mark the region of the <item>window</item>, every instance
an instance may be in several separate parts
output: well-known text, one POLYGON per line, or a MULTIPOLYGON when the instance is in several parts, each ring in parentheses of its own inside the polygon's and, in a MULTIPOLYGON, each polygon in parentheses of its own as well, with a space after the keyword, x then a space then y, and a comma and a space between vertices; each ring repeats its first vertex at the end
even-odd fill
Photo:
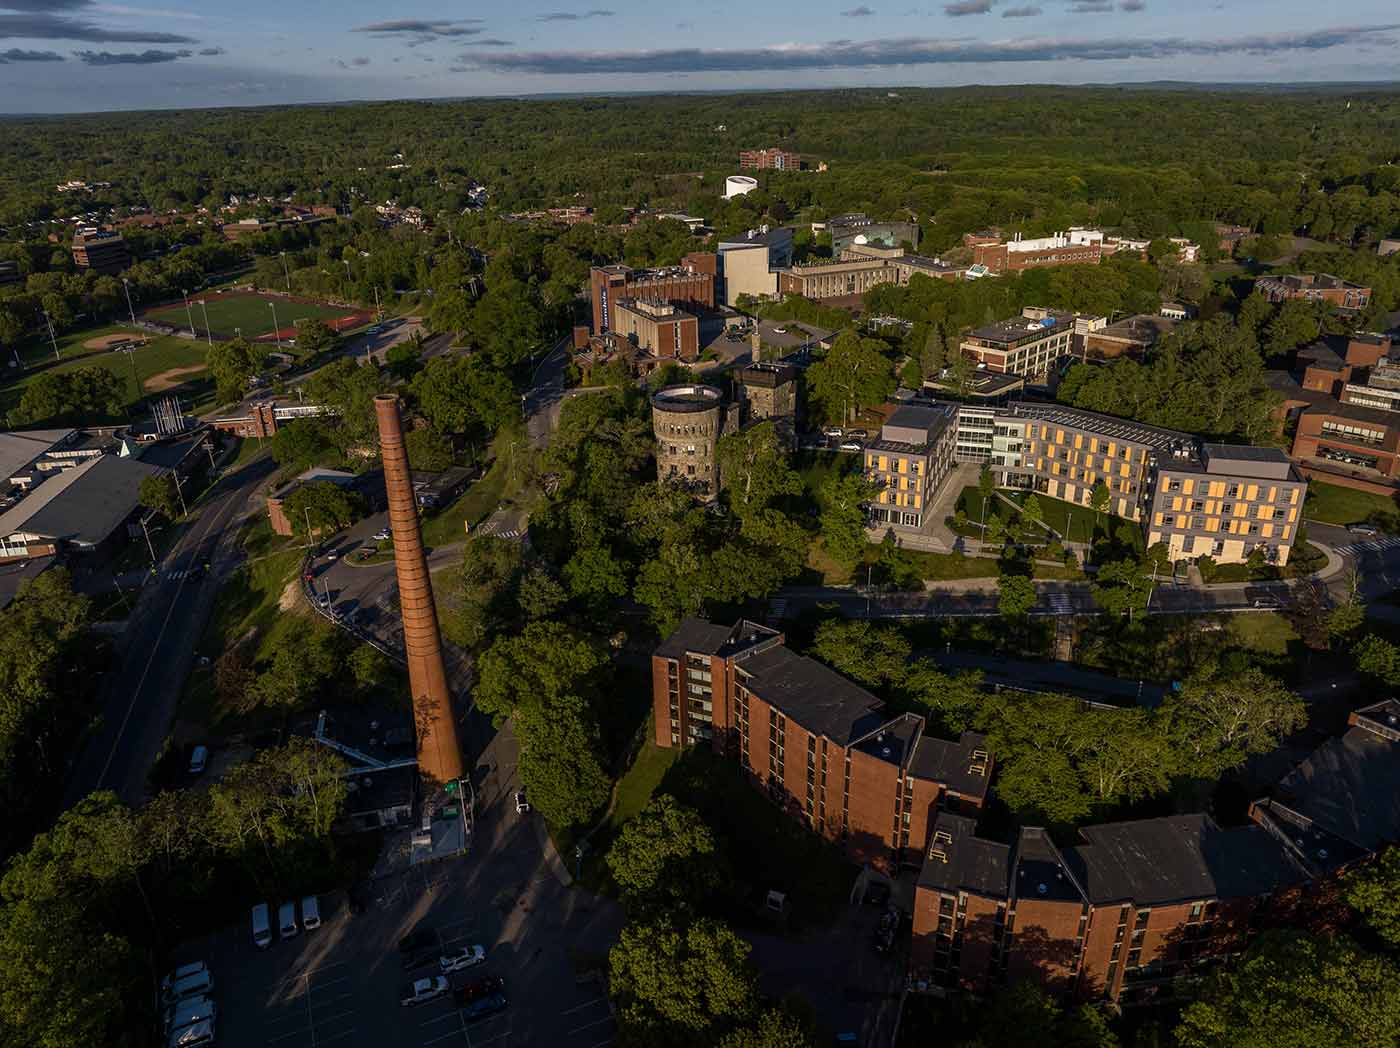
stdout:
POLYGON ((1150 918, 1151 909, 1142 909, 1137 911, 1134 929, 1142 929, 1146 927, 1150 918))

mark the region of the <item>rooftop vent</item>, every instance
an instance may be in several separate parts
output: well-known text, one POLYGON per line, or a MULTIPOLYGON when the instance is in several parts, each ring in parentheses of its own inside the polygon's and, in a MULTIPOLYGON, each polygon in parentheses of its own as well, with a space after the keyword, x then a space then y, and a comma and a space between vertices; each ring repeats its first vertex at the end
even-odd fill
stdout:
POLYGON ((1037 893, 1042 896, 1048 894, 1049 888, 1046 883, 1042 882, 1037 885, 1037 893))
POLYGON ((1327 860, 1329 854, 1327 848, 1319 848, 1317 854, 1318 858, 1322 860, 1327 860))

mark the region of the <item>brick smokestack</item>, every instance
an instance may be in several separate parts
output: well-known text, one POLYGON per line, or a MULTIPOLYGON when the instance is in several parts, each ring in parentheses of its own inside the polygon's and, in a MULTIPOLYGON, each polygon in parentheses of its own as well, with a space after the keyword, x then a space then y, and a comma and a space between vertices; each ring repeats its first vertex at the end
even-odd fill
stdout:
POLYGON ((439 785, 462 777, 463 767, 442 654, 442 643, 402 429, 398 398, 391 394, 376 396, 375 402, 396 568, 406 652, 413 701, 419 769, 424 777, 439 785))

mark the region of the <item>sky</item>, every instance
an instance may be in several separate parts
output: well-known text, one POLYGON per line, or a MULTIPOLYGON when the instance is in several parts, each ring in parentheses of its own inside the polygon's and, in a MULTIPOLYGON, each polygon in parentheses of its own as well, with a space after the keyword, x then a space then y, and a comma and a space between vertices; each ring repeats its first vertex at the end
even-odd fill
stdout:
POLYGON ((911 6, 908 0, 688 0, 683 4, 654 0, 516 0, 508 4, 466 0, 335 0, 152 0, 127 4, 90 0, 0 0, 0 113, 40 113, 570 92, 696 91, 838 87, 1114 83, 1168 80, 1208 82, 1298 82, 1399 80, 1400 0, 945 0, 911 6))

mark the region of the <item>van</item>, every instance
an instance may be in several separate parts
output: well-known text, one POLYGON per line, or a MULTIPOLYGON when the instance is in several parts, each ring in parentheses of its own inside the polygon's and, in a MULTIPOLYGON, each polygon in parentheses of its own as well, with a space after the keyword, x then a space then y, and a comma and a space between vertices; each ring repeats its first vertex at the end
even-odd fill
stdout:
POLYGON ((302 926, 305 930, 309 931, 320 927, 321 923, 319 912, 319 906, 317 897, 313 895, 304 898, 301 903, 302 926))
POLYGON ((215 1018, 216 1006, 211 998, 202 996, 183 1001, 166 1012, 166 1033, 174 1033, 201 1022, 215 1018))
POLYGON ((212 975, 206 968, 176 980, 162 992, 162 1006, 169 1008, 185 1000, 208 995, 213 989, 212 975))
POLYGON ((253 907, 251 914, 252 933, 254 944, 260 949, 266 949, 272 942, 269 905, 265 903, 260 903, 253 907))
POLYGON ((296 902, 288 901, 279 906, 278 917, 279 937, 284 940, 293 938, 300 932, 296 916, 296 902))

